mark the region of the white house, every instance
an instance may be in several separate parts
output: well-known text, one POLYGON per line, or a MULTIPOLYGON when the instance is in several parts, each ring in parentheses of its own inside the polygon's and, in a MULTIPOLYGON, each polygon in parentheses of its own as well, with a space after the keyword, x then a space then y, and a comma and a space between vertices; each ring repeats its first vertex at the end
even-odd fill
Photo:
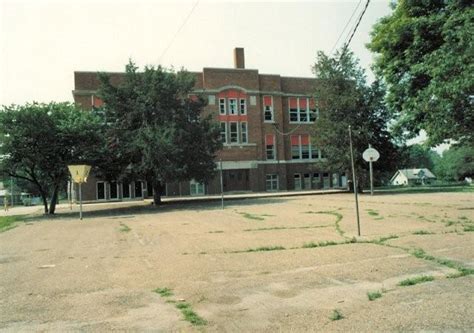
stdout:
POLYGON ((410 185, 421 184, 423 185, 429 183, 437 177, 427 168, 422 168, 420 169, 402 169, 397 171, 391 179, 390 182, 393 185, 410 185))

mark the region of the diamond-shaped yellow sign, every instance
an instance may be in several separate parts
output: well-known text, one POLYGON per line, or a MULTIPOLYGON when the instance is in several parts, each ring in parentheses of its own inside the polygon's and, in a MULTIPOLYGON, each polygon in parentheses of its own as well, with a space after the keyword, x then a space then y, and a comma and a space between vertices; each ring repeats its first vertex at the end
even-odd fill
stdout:
POLYGON ((87 165, 69 165, 68 168, 70 172, 72 179, 75 183, 83 183, 87 181, 87 178, 90 172, 91 166, 87 165))

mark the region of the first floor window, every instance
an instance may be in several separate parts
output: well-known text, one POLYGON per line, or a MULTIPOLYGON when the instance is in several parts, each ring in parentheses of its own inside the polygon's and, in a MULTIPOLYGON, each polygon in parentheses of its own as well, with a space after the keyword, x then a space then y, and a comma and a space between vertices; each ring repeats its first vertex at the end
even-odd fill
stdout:
POLYGON ((278 190, 278 175, 276 174, 267 174, 266 177, 266 190, 269 191, 274 191, 278 190))
POLYGON ((269 160, 274 160, 276 156, 275 150, 276 152, 275 145, 275 136, 270 134, 271 135, 266 135, 265 139, 266 151, 266 159, 269 160))
POLYGON ((227 126, 226 122, 221 122, 220 124, 220 128, 221 142, 225 144, 226 142, 227 144, 227 126))
POLYGON ((241 127, 241 143, 248 143, 248 135, 247 126, 247 122, 242 122, 240 123, 241 127))
POLYGON ((199 183, 194 180, 193 179, 190 183, 190 194, 193 195, 204 195, 205 193, 205 187, 203 183, 199 183))
POLYGON ((230 135, 230 143, 238 143, 238 131, 237 122, 231 122, 229 123, 230 127, 230 131, 229 129, 230 135))
POLYGON ((106 199, 105 186, 105 182, 104 182, 100 181, 102 182, 97 182, 97 200, 104 200, 106 199))
POLYGON ((310 109, 309 112, 309 121, 311 122, 315 122, 317 118, 317 110, 315 109, 310 109))
POLYGON ((123 182, 122 185, 122 197, 125 198, 130 198, 131 196, 130 184, 127 182, 123 182))
POLYGON ((141 198, 143 195, 142 186, 142 182, 140 181, 135 181, 134 184, 134 188, 135 198, 141 198))
POLYGON ((294 184, 295 190, 301 190, 302 188, 301 175, 299 174, 294 174, 294 184))
POLYGON ((311 159, 318 159, 319 157, 319 151, 315 145, 311 145, 311 159))
POLYGON ((312 178, 312 188, 315 189, 320 188, 320 177, 319 173, 313 173, 312 178))
POLYGON ((111 182, 110 183, 110 199, 118 199, 118 186, 117 182, 113 181, 111 182))

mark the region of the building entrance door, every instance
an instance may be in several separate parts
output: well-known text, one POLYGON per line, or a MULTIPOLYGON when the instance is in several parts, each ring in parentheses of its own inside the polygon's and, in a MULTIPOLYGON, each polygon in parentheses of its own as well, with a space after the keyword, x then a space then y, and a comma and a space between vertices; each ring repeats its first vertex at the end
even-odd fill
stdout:
POLYGON ((225 192, 236 191, 250 191, 249 178, 249 169, 241 169, 239 170, 223 170, 223 178, 224 190, 225 192))

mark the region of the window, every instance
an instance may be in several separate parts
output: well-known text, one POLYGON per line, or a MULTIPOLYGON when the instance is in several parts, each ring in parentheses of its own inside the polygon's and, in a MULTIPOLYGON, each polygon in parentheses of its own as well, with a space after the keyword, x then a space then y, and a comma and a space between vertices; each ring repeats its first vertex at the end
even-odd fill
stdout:
POLYGON ((317 117, 317 111, 315 108, 313 99, 309 99, 305 97, 295 98, 297 97, 289 97, 289 106, 290 122, 306 122, 306 123, 315 121, 317 117))
POLYGON ((105 182, 99 181, 101 182, 97 182, 96 185, 97 200, 104 200, 106 199, 105 186, 105 182))
POLYGON ((134 184, 134 190, 135 198, 142 198, 143 195, 142 190, 142 182, 140 181, 135 181, 134 184))
POLYGON ((269 191, 277 191, 278 189, 278 175, 274 174, 267 174, 266 177, 266 190, 269 191))
POLYGON ((310 138, 308 134, 302 135, 293 135, 290 137, 291 143, 291 153, 292 159, 314 159, 318 157, 318 150, 314 146, 310 144, 310 138))
POLYGON ((293 97, 292 97, 290 98, 289 99, 289 108, 290 118, 290 122, 298 122, 299 118, 298 117, 298 110, 297 99, 293 97))
POLYGON ((304 181, 304 188, 307 189, 311 189, 311 175, 308 173, 307 173, 303 175, 304 181))
POLYGON ((264 121, 267 122, 272 122, 274 121, 273 108, 273 103, 272 96, 265 96, 263 97, 264 113, 264 121))
POLYGON ((194 180, 191 180, 190 183, 190 195, 204 195, 205 193, 205 187, 203 183, 199 183, 194 180))
POLYGON ((242 122, 240 123, 241 127, 241 143, 248 143, 248 135, 247 126, 247 122, 242 122))
POLYGON ((226 105, 225 100, 224 98, 220 98, 219 101, 219 112, 221 115, 225 115, 226 113, 226 105))
POLYGON ((240 99, 240 113, 241 115, 245 115, 247 113, 246 104, 246 99, 240 99))
POLYGON ((231 122, 229 123, 230 127, 230 131, 229 129, 230 135, 230 143, 238 143, 238 131, 237 122, 231 122))
POLYGON ((117 182, 113 181, 111 182, 110 183, 110 199, 118 199, 119 197, 119 193, 118 195, 119 189, 119 187, 117 182))
POLYGON ((315 189, 320 188, 320 177, 319 173, 313 173, 312 178, 312 188, 315 189))
POLYGON ((227 143, 227 123, 225 122, 221 122, 220 125, 220 129, 221 141, 223 144, 227 143))
POLYGON ((233 99, 229 99, 229 114, 232 115, 237 115, 237 99, 231 98, 233 99))
POLYGON ((294 186, 295 190, 300 190, 302 189, 301 176, 300 174, 294 174, 294 186))
POLYGON ((122 187, 122 197, 125 198, 129 198, 131 197, 131 193, 130 184, 127 182, 123 182, 122 187))
POLYGON ((266 152, 266 159, 269 160, 274 160, 276 156, 275 152, 275 136, 271 134, 267 134, 265 138, 266 152))

